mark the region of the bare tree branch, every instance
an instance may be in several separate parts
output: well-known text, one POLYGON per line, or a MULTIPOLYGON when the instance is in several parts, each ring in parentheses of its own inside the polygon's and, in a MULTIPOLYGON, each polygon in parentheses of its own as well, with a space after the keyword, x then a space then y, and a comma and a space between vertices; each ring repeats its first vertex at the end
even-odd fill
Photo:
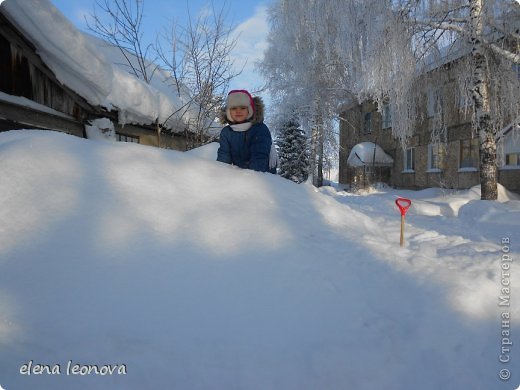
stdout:
POLYGON ((123 65, 127 66, 132 74, 148 83, 152 80, 153 75, 157 69, 157 65, 154 65, 153 60, 148 58, 152 44, 145 45, 143 38, 142 24, 144 0, 122 0, 96 0, 95 5, 104 15, 104 17, 100 16, 95 7, 91 16, 94 24, 90 23, 88 19, 85 19, 88 29, 96 35, 118 48, 126 62, 123 65))
POLYGON ((189 103, 187 110, 193 120, 189 124, 190 132, 195 135, 191 146, 202 143, 207 135, 207 131, 221 106, 231 80, 240 74, 241 70, 235 71, 231 53, 237 41, 231 38, 232 27, 226 26, 224 7, 218 10, 212 4, 211 13, 207 14, 200 14, 194 19, 188 9, 188 20, 186 26, 181 26, 173 21, 169 30, 163 34, 163 41, 158 41, 156 50, 171 75, 171 83, 180 95, 182 91, 189 96, 189 103))
POLYGON ((520 53, 514 53, 503 48, 494 43, 492 43, 485 41, 486 44, 496 53, 502 56, 508 60, 514 63, 519 64, 520 62, 520 53))
POLYGON ((447 31, 452 31, 463 34, 467 34, 467 29, 463 27, 458 24, 447 22, 443 22, 437 23, 436 21, 420 20, 415 20, 414 23, 422 29, 435 29, 447 31))

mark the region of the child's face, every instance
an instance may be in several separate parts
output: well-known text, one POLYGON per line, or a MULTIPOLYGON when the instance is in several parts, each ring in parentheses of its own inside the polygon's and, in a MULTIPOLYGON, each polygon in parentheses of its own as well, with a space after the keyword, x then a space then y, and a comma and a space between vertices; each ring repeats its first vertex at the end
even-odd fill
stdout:
POLYGON ((249 114, 247 106, 240 106, 236 107, 230 108, 230 113, 233 121, 236 122, 242 122, 246 120, 249 114))

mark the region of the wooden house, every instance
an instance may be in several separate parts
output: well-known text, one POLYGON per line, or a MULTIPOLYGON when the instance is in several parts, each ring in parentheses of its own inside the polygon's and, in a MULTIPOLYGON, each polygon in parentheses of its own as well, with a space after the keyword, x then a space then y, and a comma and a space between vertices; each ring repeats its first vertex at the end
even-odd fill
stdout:
MULTIPOLYGON (((39 54, 39 48, 35 40, 20 29, 4 6, 8 2, 13 2, 22 0, 8 0, 0 5, 0 131, 16 129, 48 129, 60 131, 81 137, 86 137, 85 126, 92 120, 98 118, 109 118, 114 124, 118 140, 181 150, 186 150, 185 131, 183 127, 174 129, 170 132, 163 132, 159 137, 154 123, 132 123, 120 124, 118 108, 114 106, 109 110, 99 104, 89 102, 88 97, 83 94, 81 89, 77 90, 60 81, 55 73, 39 54)), ((52 4, 46 2, 42 2, 42 7, 52 4)), ((62 34, 58 29, 55 34, 62 34)))

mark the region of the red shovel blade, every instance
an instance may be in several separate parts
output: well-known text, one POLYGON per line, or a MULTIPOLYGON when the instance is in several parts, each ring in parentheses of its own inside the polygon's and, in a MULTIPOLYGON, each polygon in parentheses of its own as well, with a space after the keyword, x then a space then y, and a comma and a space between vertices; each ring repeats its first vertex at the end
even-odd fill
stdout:
POLYGON ((395 202, 398 207, 400 210, 402 216, 406 216, 405 215, 412 203, 410 199, 404 198, 399 197, 395 202))

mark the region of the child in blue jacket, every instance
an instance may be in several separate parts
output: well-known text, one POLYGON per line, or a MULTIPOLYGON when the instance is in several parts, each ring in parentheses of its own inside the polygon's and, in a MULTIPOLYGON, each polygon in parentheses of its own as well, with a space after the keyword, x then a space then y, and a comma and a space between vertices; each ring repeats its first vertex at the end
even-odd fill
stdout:
POLYGON ((253 98, 249 92, 245 90, 233 90, 229 92, 226 100, 226 104, 221 113, 221 121, 227 125, 221 130, 220 137, 220 146, 218 150, 217 161, 235 165, 242 168, 263 172, 276 173, 276 161, 270 161, 272 140, 270 132, 267 126, 263 123, 264 115, 264 105, 262 100, 259 96, 253 98))

